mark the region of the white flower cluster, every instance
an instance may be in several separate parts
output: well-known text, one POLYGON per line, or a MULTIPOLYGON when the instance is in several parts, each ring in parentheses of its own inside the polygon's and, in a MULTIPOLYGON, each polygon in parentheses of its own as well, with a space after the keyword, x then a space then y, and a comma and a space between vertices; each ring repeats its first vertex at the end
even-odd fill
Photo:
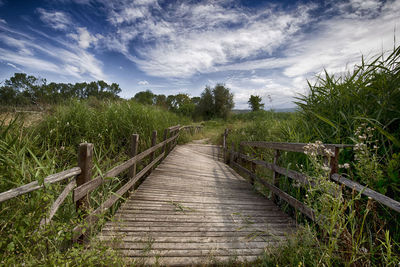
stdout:
POLYGON ((306 155, 314 156, 318 155, 322 155, 330 157, 332 157, 334 156, 334 152, 331 150, 325 147, 322 141, 317 141, 314 143, 310 143, 304 146, 303 148, 306 155))

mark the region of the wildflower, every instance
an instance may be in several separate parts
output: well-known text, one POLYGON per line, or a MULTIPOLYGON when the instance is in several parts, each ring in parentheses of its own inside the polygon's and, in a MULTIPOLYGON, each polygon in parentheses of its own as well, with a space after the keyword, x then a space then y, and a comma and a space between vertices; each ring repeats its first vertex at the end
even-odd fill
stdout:
POLYGON ((326 156, 334 157, 332 156, 334 156, 334 152, 333 151, 329 149, 325 149, 324 152, 326 156))
POLYGON ((343 165, 345 169, 349 169, 350 168, 350 164, 348 163, 344 163, 343 165))
POLYGON ((327 172, 331 170, 330 167, 326 166, 323 166, 322 169, 323 171, 327 172))

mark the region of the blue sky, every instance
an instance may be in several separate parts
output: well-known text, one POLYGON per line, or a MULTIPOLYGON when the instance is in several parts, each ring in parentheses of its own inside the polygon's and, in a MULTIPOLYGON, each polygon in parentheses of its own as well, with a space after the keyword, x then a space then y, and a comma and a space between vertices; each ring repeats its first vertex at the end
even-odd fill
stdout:
POLYGON ((149 89, 158 94, 170 94, 185 93, 197 97, 207 85, 213 86, 219 82, 225 83, 235 95, 236 108, 248 108, 247 101, 252 93, 262 96, 267 108, 280 108, 293 107, 293 97, 307 92, 306 79, 312 80, 324 67, 330 72, 345 72, 359 62, 362 54, 368 58, 393 48, 396 28, 400 28, 400 0, 286 1, 175 1, 139 0, 135 1, 119 0, 50 0, 38 1, 0 0, 0 81, 4 81, 16 72, 24 72, 58 82, 71 82, 101 80, 119 83, 122 89, 121 97, 129 98, 139 91, 149 89))

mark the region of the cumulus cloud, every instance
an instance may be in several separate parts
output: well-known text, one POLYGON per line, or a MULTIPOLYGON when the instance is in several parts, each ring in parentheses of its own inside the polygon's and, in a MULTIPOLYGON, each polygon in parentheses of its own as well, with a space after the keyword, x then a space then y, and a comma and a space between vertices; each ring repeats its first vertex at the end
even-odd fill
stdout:
POLYGON ((57 30, 67 30, 72 24, 70 17, 66 13, 59 11, 49 11, 42 8, 38 8, 37 11, 40 15, 40 19, 49 26, 57 30))

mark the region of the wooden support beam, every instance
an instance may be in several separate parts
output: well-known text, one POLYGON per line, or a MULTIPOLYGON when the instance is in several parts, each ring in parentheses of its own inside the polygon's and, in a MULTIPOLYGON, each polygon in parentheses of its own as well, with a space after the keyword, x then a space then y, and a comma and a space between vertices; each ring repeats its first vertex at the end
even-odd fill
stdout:
MULTIPOLYGON (((275 187, 279 188, 279 179, 280 174, 275 170, 273 172, 272 182, 275 187)), ((278 161, 280 156, 280 152, 279 150, 275 150, 273 164, 276 166, 278 166, 278 161)), ((272 200, 276 203, 278 202, 279 198, 274 192, 272 195, 272 200)))
MULTIPOLYGON (((163 149, 162 153, 163 152, 166 158, 166 155, 167 157, 168 151, 167 153, 169 144, 166 141, 165 143, 163 149)), ((163 140, 165 141, 167 140, 169 132, 169 129, 168 128, 164 130, 164 135, 163 140)))
MULTIPOLYGON (((93 158, 93 144, 89 143, 81 143, 79 147, 78 158, 78 165, 81 170, 81 173, 77 176, 76 181, 77 186, 83 185, 84 184, 90 181, 92 176, 93 158)), ((83 213, 87 212, 86 211, 89 207, 89 199, 87 194, 86 196, 76 202, 76 207, 77 211, 81 211, 83 213)))
MULTIPOLYGON (((132 134, 131 138, 130 151, 130 157, 132 158, 136 156, 138 151, 139 139, 139 135, 137 134, 132 134)), ((136 174, 137 163, 134 163, 132 167, 129 168, 128 175, 129 179, 135 176, 136 174)))
MULTIPOLYGON (((157 132, 155 129, 152 133, 151 145, 152 147, 156 145, 157 139, 157 132)), ((150 155, 150 161, 153 161, 155 157, 155 152, 152 152, 150 155)))

